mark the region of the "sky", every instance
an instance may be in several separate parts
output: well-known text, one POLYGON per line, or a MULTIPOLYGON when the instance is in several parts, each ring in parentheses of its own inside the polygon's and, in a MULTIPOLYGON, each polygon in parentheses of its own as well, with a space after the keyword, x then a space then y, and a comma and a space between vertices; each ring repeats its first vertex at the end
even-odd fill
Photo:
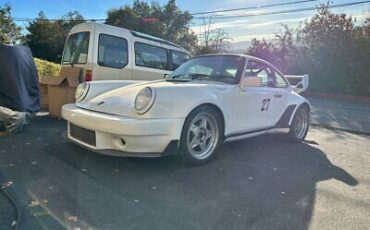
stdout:
MULTIPOLYGON (((233 50, 245 50, 253 37, 259 38, 272 39, 281 29, 281 23, 286 24, 290 27, 297 28, 301 22, 310 18, 316 11, 306 11, 293 13, 264 16, 259 16, 243 18, 217 19, 212 19, 211 29, 223 29, 229 34, 232 39, 233 50)), ((45 13, 48 18, 58 18, 70 11, 78 11, 87 19, 97 18, 102 19, 106 18, 108 10, 119 7, 126 4, 131 5, 133 1, 125 0, 24 0, 0 0, 0 5, 7 3, 12 6, 12 14, 14 18, 35 18, 41 10, 45 13)), ((271 4, 291 2, 296 0, 198 0, 177 0, 176 3, 181 10, 187 10, 192 13, 255 6, 259 6, 271 4)), ((226 16, 234 16, 246 14, 250 14, 310 7, 327 2, 327 0, 318 0, 312 2, 302 3, 286 6, 281 6, 252 10, 247 10, 219 13, 219 15, 226 16)), ((359 23, 363 22, 366 16, 370 15, 370 2, 363 4, 336 8, 331 11, 338 13, 345 13, 356 17, 359 23)), ((191 24, 191 27, 196 34, 202 34, 202 19, 194 19, 191 24)), ((363 0, 331 0, 333 5, 347 3, 362 1, 363 0)), ((17 22, 18 25, 25 27, 28 22, 17 22)), ((162 5, 168 2, 166 0, 157 0, 162 5)))

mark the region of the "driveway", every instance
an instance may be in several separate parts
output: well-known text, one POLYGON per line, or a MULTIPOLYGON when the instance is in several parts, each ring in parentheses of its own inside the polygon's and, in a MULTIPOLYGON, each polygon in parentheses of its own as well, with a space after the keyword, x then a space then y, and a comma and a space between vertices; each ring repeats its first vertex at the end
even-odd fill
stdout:
MULTIPOLYGON (((206 229, 367 229, 370 224, 370 137, 357 135, 315 127, 310 130, 307 143, 295 144, 285 142, 281 136, 272 134, 227 144, 223 146, 217 159, 202 167, 188 167, 179 162, 176 157, 148 159, 120 158, 100 155, 88 151, 67 142, 62 138, 66 131, 66 122, 39 116, 24 133, 0 137, 0 182, 10 182, 14 183, 5 190, 15 200, 21 214, 19 229, 206 229)), ((11 223, 17 213, 14 207, 1 193, 0 198, 0 229, 11 229, 11 223)))
POLYGON ((310 101, 312 107, 311 116, 311 123, 322 127, 326 127, 355 133, 364 134, 370 135, 370 103, 353 101, 338 100, 332 99, 328 99, 316 98, 312 97, 307 99, 310 101))

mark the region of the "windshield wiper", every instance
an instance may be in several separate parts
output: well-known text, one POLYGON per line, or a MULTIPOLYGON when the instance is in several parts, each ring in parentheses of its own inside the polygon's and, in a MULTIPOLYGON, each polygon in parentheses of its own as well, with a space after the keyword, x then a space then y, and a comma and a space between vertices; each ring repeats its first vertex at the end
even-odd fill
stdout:
POLYGON ((195 79, 199 79, 206 78, 210 79, 210 75, 204 74, 192 74, 189 76, 193 79, 191 80, 195 79))
POLYGON ((205 74, 185 74, 181 75, 178 75, 172 76, 172 80, 173 79, 181 77, 188 77, 192 79, 190 80, 196 79, 207 78, 211 77, 209 75, 205 74))

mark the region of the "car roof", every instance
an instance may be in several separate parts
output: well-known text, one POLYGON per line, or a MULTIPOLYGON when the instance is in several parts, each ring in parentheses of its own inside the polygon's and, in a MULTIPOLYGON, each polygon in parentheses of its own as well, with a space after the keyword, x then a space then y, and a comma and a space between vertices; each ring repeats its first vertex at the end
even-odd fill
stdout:
POLYGON ((229 56, 244 57, 248 59, 258 60, 263 62, 267 62, 267 61, 254 56, 249 55, 245 54, 226 53, 214 53, 210 54, 207 54, 195 56, 194 58, 198 57, 202 57, 217 56, 229 56))

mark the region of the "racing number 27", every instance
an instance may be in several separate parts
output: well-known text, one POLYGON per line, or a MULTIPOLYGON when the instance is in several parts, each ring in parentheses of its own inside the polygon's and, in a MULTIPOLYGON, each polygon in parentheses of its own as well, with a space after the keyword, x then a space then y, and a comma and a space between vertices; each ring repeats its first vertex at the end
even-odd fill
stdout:
POLYGON ((268 111, 269 106, 270 102, 270 100, 268 97, 267 99, 263 99, 262 104, 261 112, 262 111, 268 111))

